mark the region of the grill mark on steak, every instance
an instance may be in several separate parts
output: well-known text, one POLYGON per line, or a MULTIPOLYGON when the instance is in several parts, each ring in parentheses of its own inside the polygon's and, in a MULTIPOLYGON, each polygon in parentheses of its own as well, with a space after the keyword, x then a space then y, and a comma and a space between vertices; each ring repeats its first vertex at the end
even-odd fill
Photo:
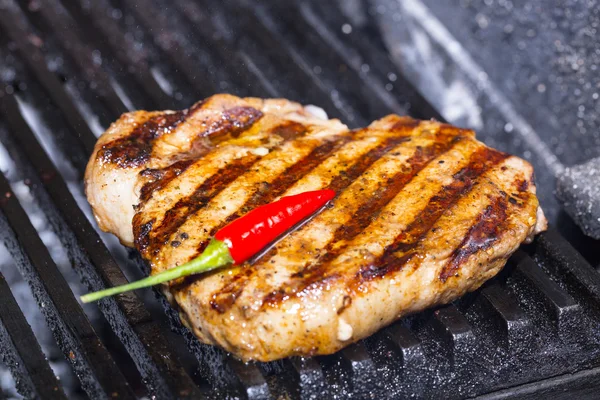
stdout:
POLYGON ((271 133, 279 136, 283 138, 285 143, 287 141, 304 136, 308 131, 307 127, 301 123, 295 121, 287 120, 271 129, 271 133))
MULTIPOLYGON (((171 113, 165 113, 154 116, 134 129, 130 134, 103 145, 98 153, 98 157, 102 162, 116 164, 122 168, 138 167, 144 165, 150 158, 155 140, 166 134, 170 133, 190 117, 203 108, 205 101, 194 104, 188 109, 171 113)), ((251 126, 263 116, 262 112, 252 107, 241 107, 237 106, 223 111, 220 119, 205 127, 201 136, 210 136, 212 140, 218 140, 221 136, 229 134, 234 137, 251 126)))
POLYGON ((345 136, 335 140, 328 141, 324 144, 317 147, 309 154, 301 160, 289 167, 273 181, 270 183, 265 182, 265 184, 255 192, 252 196, 238 211, 227 218, 226 223, 228 223, 259 206, 272 202, 278 197, 287 191, 290 187, 323 162, 350 140, 350 136, 345 136))
MULTIPOLYGON (((141 187, 140 204, 142 204, 149 200, 154 192, 164 188, 175 178, 187 170, 187 168, 196 162, 211 149, 206 148, 203 152, 195 154, 191 154, 189 159, 185 159, 175 162, 167 167, 160 169, 147 169, 140 172, 140 176, 149 178, 147 182, 141 187)), ((306 131, 302 124, 292 121, 288 121, 285 123, 279 124, 271 130, 271 134, 280 136, 286 140, 300 136, 306 131)), ((241 131, 236 134, 238 138, 242 132, 241 131)), ((253 125, 247 128, 246 130, 250 129, 253 125)))
POLYGON ((394 124, 391 128, 391 130, 398 130, 413 129, 419 126, 421 121, 412 118, 407 116, 403 117, 400 117, 394 124))
POLYGON ((254 275, 255 271, 252 269, 247 267, 242 269, 239 273, 233 275, 231 279, 222 289, 217 292, 214 292, 211 297, 210 304, 211 308, 219 313, 223 313, 230 309, 242 292, 250 278, 254 275))
POLYGON ((330 183, 327 188, 335 191, 339 197, 339 192, 347 187, 370 167, 374 163, 395 147, 404 142, 411 140, 411 136, 395 136, 386 139, 382 144, 374 148, 360 157, 358 159, 349 169, 341 171, 330 183))
POLYGON ((393 243, 387 246, 382 256, 376 261, 360 269, 351 285, 356 287, 364 282, 383 277, 392 272, 398 271, 417 254, 415 250, 442 215, 462 197, 466 195, 476 184, 479 177, 510 155, 486 147, 482 147, 472 154, 466 167, 453 175, 453 181, 448 185, 443 186, 439 192, 431 198, 425 208, 395 239, 393 243))
MULTIPOLYGON (((273 201, 306 175, 329 157, 333 153, 338 150, 341 146, 349 141, 349 137, 344 137, 337 142, 331 141, 326 143, 313 149, 310 154, 289 167, 272 182, 263 182, 253 195, 235 212, 228 217, 223 222, 211 229, 210 236, 214 236, 219 229, 248 212, 255 208, 273 201)), ((205 240, 198 245, 196 254, 201 254, 209 243, 209 240, 205 240)))
POLYGON ((425 147, 418 146, 415 152, 406 162, 409 166, 409 170, 398 171, 394 176, 388 179, 387 185, 380 188, 379 194, 360 206, 349 223, 339 227, 334 234, 332 240, 325 249, 325 254, 317 263, 294 275, 295 278, 306 278, 312 276, 318 276, 323 274, 329 262, 333 260, 347 248, 348 243, 334 248, 335 244, 344 241, 350 241, 366 228, 373 220, 373 215, 377 213, 396 197, 405 186, 421 171, 430 163, 450 150, 458 143, 466 138, 462 136, 451 136, 443 135, 443 137, 437 137, 433 145, 425 147))
MULTIPOLYGON (((529 181, 525 179, 519 179, 517 182, 516 187, 517 187, 519 192, 526 192, 529 187, 529 181)), ((533 181, 535 179, 532 175, 532 177, 531 181, 533 181)))
POLYGON ((465 138, 464 136, 450 135, 436 135, 435 143, 433 145, 424 147, 418 146, 415 152, 407 161, 410 170, 398 171, 395 175, 388 179, 385 184, 370 201, 361 205, 355 213, 354 217, 349 223, 342 226, 336 230, 331 246, 336 242, 350 240, 356 236, 368 226, 372 222, 375 213, 379 212, 383 208, 420 172, 432 161, 446 153, 465 138))
POLYGON ((110 163, 115 164, 121 168, 130 168, 142 166, 149 160, 152 150, 152 146, 155 139, 170 131, 184 120, 187 113, 183 111, 169 114, 164 114, 152 117, 147 121, 137 127, 128 135, 117 139, 102 146, 98 153, 98 158, 104 163, 110 163))
POLYGON ((202 101, 195 104, 190 108, 172 113, 164 113, 150 117, 148 120, 134 128, 128 135, 117 139, 103 145, 99 151, 97 157, 105 163, 110 163, 117 164, 120 168, 138 167, 144 165, 149 159, 152 152, 153 142, 164 134, 169 133, 180 124, 197 111, 203 108, 205 101, 202 101))
MULTIPOLYGON (((356 162, 347 171, 340 171, 340 174, 333 179, 328 188, 335 190, 337 194, 361 175, 369 167, 376 161, 388 152, 403 142, 410 140, 410 136, 394 136, 385 139, 383 142, 368 152, 357 158, 356 162), (344 178, 339 178, 342 174, 344 178)), ((232 307, 244 288, 257 271, 254 267, 247 267, 243 274, 237 274, 218 291, 212 294, 211 307, 220 313, 224 313, 232 307)), ((254 262, 266 263, 277 253, 274 251, 270 251, 261 258, 254 262)), ((204 241, 198 248, 198 254, 208 245, 208 241, 204 241)), ((411 132, 415 127, 411 124, 409 127, 411 132)), ((279 176, 281 179, 285 179, 285 173, 279 176)), ((284 193, 287 188, 282 188, 280 193, 284 193)), ((212 236, 217 232, 216 228, 211 233, 212 236)), ((308 169, 304 174, 311 172, 308 169)), ((302 178, 304 175, 299 177, 296 181, 302 178)), ((327 160, 327 157, 321 161, 327 160)))
POLYGON ((133 231, 134 229, 134 244, 140 253, 144 254, 149 244, 149 233, 152 229, 155 219, 153 219, 143 224, 134 224, 133 231))
MULTIPOLYGON (((366 228, 372 221, 372 215, 379 211, 395 198, 402 189, 421 171, 430 163, 453 148, 456 144, 466 138, 457 134, 450 135, 438 133, 433 144, 426 147, 417 147, 416 151, 406 162, 411 169, 399 171, 387 181, 388 185, 383 187, 379 196, 375 196, 369 201, 361 205, 355 214, 355 216, 349 223, 338 228, 334 234, 332 239, 326 247, 324 256, 320 258, 316 264, 312 264, 292 276, 292 280, 282 286, 282 288, 293 288, 292 293, 298 292, 322 280, 327 274, 327 270, 331 262, 347 249, 348 243, 334 249, 335 244, 344 241, 350 241, 366 228)), ((274 305, 282 301, 289 293, 283 289, 269 294, 263 300, 264 304, 274 305)), ((326 278, 331 279, 332 275, 326 278)))
MULTIPOLYGON (((414 250, 438 220, 450 206, 454 204, 474 186, 478 177, 509 156, 508 155, 482 146, 470 156, 468 165, 453 175, 453 182, 441 188, 439 192, 431 198, 423 211, 411 222, 407 228, 396 237, 393 243, 387 246, 383 254, 375 261, 366 266, 362 267, 348 284, 351 289, 356 289, 364 282, 383 277, 391 272, 400 270, 403 266, 417 254, 414 250)), ((269 294, 263 300, 263 305, 276 306, 290 296, 295 296, 315 288, 326 287, 330 281, 340 278, 336 271, 327 272, 328 264, 319 268, 319 273, 312 273, 308 276, 302 275, 295 281, 282 285, 280 290, 269 294)))
MULTIPOLYGON (((336 140, 331 140, 316 148, 305 157, 289 167, 272 182, 263 186, 264 188, 257 190, 253 196, 235 213, 231 215, 222 223, 211 230, 210 237, 214 236, 218 230, 230 222, 236 219, 255 208, 271 202, 284 193, 307 174, 327 159, 351 139, 351 136, 344 136, 336 140)), ((232 306, 250 278, 253 276, 251 269, 246 268, 243 273, 234 275, 220 290, 211 296, 212 299, 210 303, 212 308, 222 313, 232 306)), ((197 254, 201 254, 209 243, 209 239, 201 242, 197 249, 197 254)))
POLYGON ((174 163, 163 169, 147 169, 140 172, 140 176, 149 178, 147 182, 142 186, 140 194, 140 203, 143 203, 147 201, 156 190, 161 190, 166 186, 174 179, 186 170, 190 166, 197 160, 183 160, 174 163))
MULTIPOLYGON (((134 230, 134 238, 141 241, 148 241, 146 248, 152 250, 153 255, 159 254, 161 247, 166 245, 174 232, 185 223, 189 216, 194 214, 203 207, 215 196, 236 179, 244 174, 260 157, 253 155, 248 155, 239 159, 234 160, 225 167, 220 169, 212 176, 208 178, 189 195, 180 199, 169 209, 165 212, 162 220, 152 231, 144 233, 151 238, 138 239, 135 227, 143 223, 143 213, 136 213, 133 220, 134 230)), ((307 131, 304 125, 291 121, 287 121, 272 128, 269 134, 275 134, 284 137, 284 142, 294 137, 299 137, 307 131)), ((166 187, 168 182, 160 183, 152 192, 149 187, 146 195, 146 201, 151 198, 151 194, 166 187)), ((171 181, 186 170, 184 169, 170 179, 171 181)))
POLYGON ((221 114, 221 118, 207 127, 201 136, 210 137, 212 141, 216 142, 221 141, 229 137, 238 138, 240 134, 253 126, 264 115, 261 111, 251 107, 241 106, 237 106, 232 108, 224 110, 221 114))
POLYGON ((152 234, 149 239, 143 239, 138 236, 143 235, 150 235, 150 231, 142 231, 136 228, 143 225, 140 220, 144 216, 138 212, 134 217, 134 236, 137 240, 142 241, 149 240, 148 248, 156 255, 162 246, 167 244, 171 236, 187 219, 191 215, 207 204, 213 197, 240 176, 244 174, 251 165, 254 164, 259 157, 254 155, 247 155, 234 161, 214 174, 197 187, 191 195, 181 199, 170 209, 165 212, 162 222, 152 230, 152 234))
MULTIPOLYGON (((399 144, 411 139, 408 137, 389 137, 373 149, 359 157, 358 159, 349 170, 340 172, 326 188, 338 192, 346 187, 359 176, 373 163, 380 157, 399 144), (343 178, 337 179, 340 175, 344 175, 343 178)), ((282 194, 296 182, 302 178, 311 171, 309 170, 289 185, 281 190, 278 190, 278 195, 282 194)), ((201 253, 208 244, 208 240, 199 245, 197 253, 201 253)), ((222 226, 215 228, 211 231, 211 235, 214 235, 222 226)), ((289 172, 286 171, 276 179, 285 179, 285 174, 289 172)), ((261 261, 262 262, 268 261, 269 257, 265 259, 255 260, 255 262, 261 261)), ((230 223, 234 219, 231 215, 226 221, 230 223)), ((250 210, 246 203, 241 207, 250 210)), ((298 162, 294 166, 300 166, 298 162)), ((239 215, 236 212, 236 219, 239 215)), ((321 161, 326 161, 327 157, 321 161)), ((269 201, 262 203, 260 204, 265 204, 269 201)), ((271 196, 271 200, 275 198, 271 196)), ((314 167, 319 165, 317 163, 314 167)))
POLYGON ((493 198, 491 202, 478 217, 476 221, 471 227, 459 246, 454 251, 450 259, 440 272, 439 279, 444 283, 449 277, 458 276, 459 269, 469 257, 480 251, 483 251, 489 248, 500 238, 500 234, 504 229, 503 225, 507 220, 507 208, 508 206, 506 196, 499 195, 493 198))

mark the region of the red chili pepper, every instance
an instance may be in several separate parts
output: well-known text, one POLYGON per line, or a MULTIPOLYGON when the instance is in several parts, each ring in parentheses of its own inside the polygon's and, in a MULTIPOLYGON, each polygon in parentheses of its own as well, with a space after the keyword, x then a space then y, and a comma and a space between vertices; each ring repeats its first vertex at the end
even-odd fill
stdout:
POLYGON ((247 260, 287 230, 312 214, 333 198, 336 193, 332 190, 321 190, 298 194, 281 198, 280 200, 254 209, 241 218, 236 220, 224 227, 215 234, 215 239, 225 242, 229 248, 231 256, 236 264, 240 264, 247 260))
POLYGON ((209 271, 231 263, 241 264, 257 253, 282 234, 317 211, 335 196, 335 192, 331 190, 317 190, 284 197, 277 201, 254 209, 242 217, 235 220, 218 231, 205 250, 201 255, 184 264, 132 283, 99 291, 82 296, 81 300, 85 303, 98 300, 105 297, 135 289, 151 286, 194 274, 209 271))

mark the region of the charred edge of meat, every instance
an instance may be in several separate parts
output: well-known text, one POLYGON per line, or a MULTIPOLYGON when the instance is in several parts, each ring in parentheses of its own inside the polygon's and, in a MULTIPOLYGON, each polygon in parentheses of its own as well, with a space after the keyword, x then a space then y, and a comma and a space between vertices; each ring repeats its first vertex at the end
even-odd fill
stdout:
MULTIPOLYGON (((171 165, 163 169, 147 169, 140 172, 140 176, 151 176, 150 181, 143 186, 141 192, 141 201, 142 203, 150 199, 153 193, 166 187, 168 183, 185 171, 189 166, 197 161, 197 155, 191 159, 178 161, 171 165)), ((293 121, 287 121, 272 128, 270 133, 280 136, 286 141, 293 138, 302 136, 305 132, 305 128, 303 125, 293 121)), ((250 128, 254 125, 246 124, 246 129, 250 128)), ((242 125, 241 122, 238 127, 242 125)))
POLYGON ((531 184, 534 184, 534 175, 533 172, 529 180, 524 178, 517 178, 513 186, 513 187, 517 189, 513 191, 509 194, 507 194, 508 200, 511 204, 516 206, 522 208, 532 194, 528 190, 531 184))
MULTIPOLYGON (((134 238, 135 245, 138 250, 143 254, 148 247, 150 241, 149 238, 149 234, 156 219, 153 219, 143 224, 133 224, 134 238)), ((135 215, 134 218, 135 221, 135 215)))
POLYGON ((202 136, 209 137, 213 143, 222 141, 231 138, 235 138, 239 137, 241 133, 253 126, 263 115, 261 111, 251 107, 238 106, 223 111, 219 120, 215 121, 209 126, 205 130, 202 136))
POLYGON ((449 261, 444 267, 439 275, 439 279, 444 283, 449 278, 453 276, 458 276, 458 272, 460 267, 471 255, 489 248, 498 240, 503 229, 503 224, 507 218, 507 201, 505 196, 496 196, 479 216, 475 224, 471 227, 459 246, 453 252, 449 261))
POLYGON ((520 179, 517 184, 517 187, 520 192, 525 192, 528 190, 529 186, 529 181, 525 179, 520 179))
MULTIPOLYGON (((191 116, 203 108, 205 101, 194 104, 188 109, 172 113, 165 113, 154 116, 135 128, 130 134, 103 145, 98 153, 98 159, 103 162, 115 164, 122 168, 138 167, 146 164, 152 153, 154 141, 165 134, 169 133, 178 126, 183 123, 191 116)), ((203 136, 219 135, 229 132, 234 136, 250 126, 264 115, 260 111, 250 107, 234 107, 223 112, 221 119, 217 120, 205 129, 203 136)))
POLYGON ((390 129, 395 131, 398 130, 404 131, 402 130, 410 129, 412 130, 420 125, 421 121, 414 119, 410 117, 405 116, 398 118, 398 119, 390 129))
POLYGON ((130 134, 103 145, 98 153, 98 159, 105 163, 111 163, 123 168, 138 167, 144 165, 149 159, 151 155, 154 140, 164 134, 169 132, 186 119, 188 112, 186 110, 168 114, 163 114, 152 117, 147 121, 135 128, 130 134))
POLYGON ((224 288, 222 292, 212 294, 210 304, 212 309, 213 309, 220 313, 223 313, 231 307, 242 292, 244 286, 237 285, 238 280, 247 280, 253 273, 249 268, 245 268, 239 273, 234 275, 234 278, 224 288))
POLYGON ((286 141, 287 141, 304 136, 307 132, 307 128, 304 124, 297 122, 288 120, 278 125, 271 130, 271 134, 273 134, 282 137, 286 141))
POLYGON ((143 165, 147 162, 151 154, 154 140, 162 135, 171 131, 190 116, 204 107, 206 100, 195 103, 191 108, 171 113, 164 113, 152 117, 132 130, 130 134, 103 145, 98 153, 98 159, 104 162, 116 164, 121 168, 136 167, 143 165))

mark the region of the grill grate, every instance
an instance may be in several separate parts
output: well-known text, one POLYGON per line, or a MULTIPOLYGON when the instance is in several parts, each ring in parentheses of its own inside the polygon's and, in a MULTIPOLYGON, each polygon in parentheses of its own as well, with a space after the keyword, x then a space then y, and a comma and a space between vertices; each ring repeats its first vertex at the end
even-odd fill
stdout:
POLYGON ((125 398, 133 398, 126 382, 108 352, 97 336, 93 334, 93 330, 85 315, 51 257, 15 196, 12 193, 9 185, 4 176, 0 174, 0 191, 4 194, 6 199, 0 206, 4 217, 3 232, 8 235, 5 239, 5 244, 18 262, 16 264, 32 289, 34 296, 54 334, 57 342, 79 377, 85 390, 93 396, 97 396, 102 393, 117 393, 125 398))
MULTIPOLYGON (((383 43, 366 30, 352 34, 352 46, 341 36, 342 14, 331 2, 299 2, 268 6, 248 1, 206 1, 174 0, 167 10, 167 0, 107 1, 6 2, 0 4, 0 96, 1 142, 30 183, 31 191, 61 239, 82 282, 91 290, 124 283, 132 262, 118 262, 77 203, 80 185, 71 191, 64 172, 53 163, 46 141, 52 141, 80 178, 95 141, 95 133, 126 110, 141 108, 181 108, 213 92, 228 91, 241 95, 280 96, 323 106, 329 114, 357 127, 392 111, 422 118, 442 118, 402 76, 388 58, 383 43), (25 117, 25 106, 38 110, 38 118, 56 134, 51 138, 41 138, 25 117), (395 77, 390 88, 389 73, 395 77)), ((160 298, 175 336, 165 330, 152 307, 157 301, 130 292, 101 302, 99 307, 108 325, 128 352, 142 379, 142 389, 123 368, 123 364, 92 326, 12 190, 7 178, 0 174, 0 211, 5 243, 32 292, 57 342, 89 398, 156 396, 160 398, 325 398, 462 397, 507 398, 539 395, 560 387, 583 391, 592 386, 600 363, 600 334, 595 328, 600 318, 600 275, 553 230, 540 236, 534 244, 519 250, 499 277, 454 304, 409 317, 332 356, 245 364, 218 350, 200 343, 179 323, 176 313, 160 298)), ((0 275, 0 336, 5 364, 10 367, 23 397, 65 398, 62 388, 52 373, 5 280, 0 275)))
POLYGON ((41 393, 47 393, 47 398, 58 399, 66 399, 65 395, 51 369, 47 363, 39 345, 32 331, 13 296, 7 283, 3 276, 0 276, 0 294, 3 300, 0 305, 0 317, 1 321, 0 328, 0 340, 4 361, 11 369, 12 374, 21 378, 17 382, 17 386, 22 395, 30 398, 39 397, 41 393))

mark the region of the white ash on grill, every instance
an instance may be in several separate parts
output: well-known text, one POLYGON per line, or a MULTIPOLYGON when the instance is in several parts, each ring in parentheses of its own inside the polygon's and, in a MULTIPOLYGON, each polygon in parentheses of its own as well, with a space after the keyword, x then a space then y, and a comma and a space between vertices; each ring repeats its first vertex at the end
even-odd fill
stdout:
POLYGON ((600 156, 587 162, 567 169, 557 177, 556 196, 562 202, 564 207, 567 212, 581 228, 585 234, 596 239, 600 239, 600 156))

